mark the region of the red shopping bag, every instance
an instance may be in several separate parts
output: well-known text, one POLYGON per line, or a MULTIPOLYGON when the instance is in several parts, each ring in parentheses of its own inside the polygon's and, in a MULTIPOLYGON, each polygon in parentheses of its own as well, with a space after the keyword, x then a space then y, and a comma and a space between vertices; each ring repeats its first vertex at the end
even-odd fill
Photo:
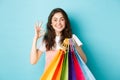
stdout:
POLYGON ((74 65, 76 76, 76 80, 85 80, 85 78, 80 65, 79 66, 79 62, 78 62, 76 57, 74 53, 75 52, 72 52, 72 56, 74 65))

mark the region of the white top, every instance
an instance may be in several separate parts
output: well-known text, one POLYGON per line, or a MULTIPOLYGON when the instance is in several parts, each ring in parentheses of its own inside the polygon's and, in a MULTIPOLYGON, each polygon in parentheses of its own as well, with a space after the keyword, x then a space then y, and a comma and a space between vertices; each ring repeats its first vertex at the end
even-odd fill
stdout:
MULTIPOLYGON (((55 40, 56 44, 56 47, 53 47, 53 50, 59 50, 60 48, 60 41, 59 43, 60 39, 60 36, 56 36, 55 40)), ((46 50, 45 43, 43 42, 41 42, 38 48, 40 51, 45 52, 46 50)), ((80 45, 81 47, 82 43, 74 33, 72 36, 72 37, 76 42, 79 47, 80 45)))

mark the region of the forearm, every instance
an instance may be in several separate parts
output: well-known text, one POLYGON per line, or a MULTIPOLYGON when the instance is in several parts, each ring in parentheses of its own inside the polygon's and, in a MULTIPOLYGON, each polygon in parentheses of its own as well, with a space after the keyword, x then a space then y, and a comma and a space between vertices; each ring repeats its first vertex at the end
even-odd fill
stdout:
POLYGON ((83 51, 81 47, 80 46, 76 46, 76 49, 84 62, 87 63, 87 59, 86 56, 83 51))
POLYGON ((35 64, 37 62, 38 58, 38 51, 36 47, 37 43, 37 38, 34 37, 33 40, 32 47, 30 55, 30 62, 31 64, 35 64))

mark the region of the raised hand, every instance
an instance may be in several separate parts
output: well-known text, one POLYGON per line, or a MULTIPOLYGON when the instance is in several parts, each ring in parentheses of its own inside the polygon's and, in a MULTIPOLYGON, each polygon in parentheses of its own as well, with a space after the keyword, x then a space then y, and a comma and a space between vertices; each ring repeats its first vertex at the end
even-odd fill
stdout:
POLYGON ((36 22, 34 26, 35 30, 35 38, 37 39, 44 35, 45 32, 42 27, 42 22, 36 22))

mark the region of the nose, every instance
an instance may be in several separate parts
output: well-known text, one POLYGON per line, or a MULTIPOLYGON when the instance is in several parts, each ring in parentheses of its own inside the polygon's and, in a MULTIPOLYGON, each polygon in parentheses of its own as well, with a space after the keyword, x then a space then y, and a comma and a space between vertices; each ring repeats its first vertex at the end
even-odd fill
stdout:
POLYGON ((58 19, 57 24, 61 24, 61 21, 59 20, 58 19))

